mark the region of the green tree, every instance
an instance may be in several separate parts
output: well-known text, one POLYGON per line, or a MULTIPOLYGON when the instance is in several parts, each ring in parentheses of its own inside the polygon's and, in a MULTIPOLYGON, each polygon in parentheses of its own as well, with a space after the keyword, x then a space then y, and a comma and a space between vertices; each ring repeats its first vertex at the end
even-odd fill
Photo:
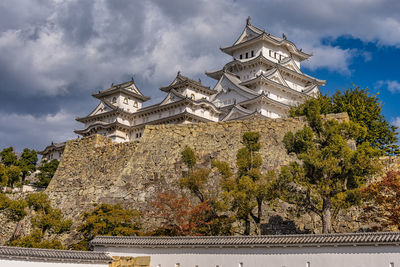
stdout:
POLYGON ((60 162, 56 159, 54 159, 49 162, 46 162, 42 165, 38 167, 38 170, 41 172, 37 174, 37 176, 39 179, 38 183, 37 181, 37 186, 42 187, 47 187, 54 175, 58 167, 59 163, 60 162))
POLYGON ((12 189, 14 186, 14 184, 20 181, 21 173, 21 168, 17 166, 11 165, 5 169, 5 178, 7 181, 8 187, 9 185, 12 189))
MULTIPOLYGON (((183 188, 188 189, 194 197, 195 196, 199 202, 196 206, 190 203, 191 207, 190 209, 181 209, 183 215, 184 211, 193 218, 197 218, 197 220, 191 220, 196 222, 196 227, 190 227, 191 231, 197 231, 197 234, 206 235, 231 235, 233 230, 232 225, 234 218, 226 215, 226 207, 223 206, 219 198, 218 191, 212 189, 209 184, 209 177, 212 170, 208 168, 202 168, 196 167, 197 161, 195 153, 190 147, 186 147, 181 153, 183 162, 185 163, 189 170, 187 174, 179 179, 179 185, 183 188), (199 209, 202 205, 204 213, 198 213, 199 209), (204 220, 202 223, 201 219, 204 220)), ((182 198, 182 202, 189 201, 185 198, 182 198)))
POLYGON ((46 233, 51 234, 60 234, 69 231, 72 225, 72 220, 70 219, 65 220, 60 209, 53 209, 53 208, 48 211, 40 211, 32 218, 31 223, 32 221, 32 226, 41 230, 44 235, 46 233))
MULTIPOLYGON (((376 173, 380 167, 378 159, 379 151, 371 146, 366 142, 357 145, 356 150, 352 150, 349 145, 352 139, 363 139, 366 133, 365 128, 353 122, 339 122, 335 120, 322 120, 317 107, 315 113, 308 113, 307 116, 310 126, 306 126, 294 134, 289 131, 284 138, 284 143, 288 153, 294 153, 300 161, 296 161, 281 169, 280 180, 283 200, 295 204, 299 208, 313 212, 322 218, 322 231, 329 234, 332 230, 332 215, 336 215, 339 210, 360 202, 360 190, 366 182, 367 177, 376 173)), ((319 105, 309 105, 314 108, 319 105)))
POLYGON ((0 211, 4 211, 4 213, 7 217, 10 220, 18 222, 19 221, 24 218, 27 214, 26 210, 24 209, 28 206, 27 205, 26 201, 23 199, 12 200, 5 195, 4 193, 0 193, 0 211))
POLYGON ((27 196, 27 203, 29 207, 33 208, 33 210, 37 212, 39 211, 48 212, 52 209, 50 201, 47 194, 43 192, 38 192, 40 193, 33 193, 27 196))
POLYGON ((14 240, 10 240, 8 244, 11 246, 16 246, 29 247, 42 248, 65 249, 60 241, 56 238, 50 239, 44 236, 48 237, 63 233, 70 231, 72 224, 72 219, 64 219, 61 210, 53 208, 48 197, 44 192, 30 194, 27 198, 27 202, 23 199, 17 200, 23 203, 15 203, 22 207, 31 207, 35 212, 31 220, 33 230, 29 235, 18 238, 14 240))
POLYGON ((15 154, 13 147, 9 147, 4 149, 0 152, 1 161, 4 165, 8 167, 12 165, 17 165, 17 157, 15 154))
POLYGON ((98 235, 121 236, 129 236, 140 235, 141 224, 140 219, 140 213, 137 211, 125 209, 119 204, 114 205, 102 204, 96 207, 93 211, 84 213, 83 218, 83 223, 78 228, 79 233, 83 236, 83 240, 73 247, 76 248, 83 248, 88 249, 89 241, 98 235))
POLYGON ((32 208, 37 212, 31 221, 33 227, 41 230, 43 234, 60 234, 69 231, 72 225, 72 219, 64 219, 62 213, 60 209, 56 209, 52 207, 47 195, 43 192, 38 193, 34 193, 29 195, 27 199, 28 206, 32 208))
POLYGON ((8 183, 8 177, 6 175, 6 169, 7 169, 5 165, 0 163, 0 186, 6 186, 8 183))
POLYGON ((53 239, 54 240, 43 239, 44 237, 43 233, 38 229, 35 229, 28 235, 18 239, 7 242, 9 246, 23 247, 32 248, 37 248, 56 249, 65 249, 65 248, 59 240, 53 239))
POLYGON ((17 165, 21 168, 22 176, 22 181, 24 181, 26 176, 31 173, 33 173, 36 169, 36 164, 38 160, 37 154, 35 150, 31 150, 27 148, 25 148, 20 158, 17 163, 17 165))
POLYGON ((194 152, 190 147, 186 146, 184 150, 181 153, 182 159, 183 161, 187 166, 190 170, 194 168, 196 164, 196 157, 194 152))
POLYGON ((315 99, 313 98, 308 100, 303 104, 293 108, 290 111, 291 116, 309 116, 314 108, 320 109, 318 114, 323 114, 347 112, 351 121, 355 122, 367 129, 367 134, 356 138, 357 145, 367 141, 368 141, 372 147, 379 149, 383 154, 390 155, 396 155, 400 154, 399 148, 397 144, 398 140, 396 131, 397 127, 393 126, 387 121, 382 113, 382 104, 378 98, 378 94, 372 95, 367 88, 362 89, 362 88, 355 86, 342 92, 338 90, 332 97, 321 95, 315 99))
POLYGON ((237 152, 236 163, 238 170, 237 177, 233 176, 226 163, 216 162, 214 164, 220 171, 222 175, 222 180, 221 184, 225 201, 230 204, 230 208, 236 213, 236 218, 243 221, 245 226, 244 234, 249 236, 251 220, 256 224, 256 233, 261 234, 261 221, 263 214, 262 212, 264 203, 272 201, 277 197, 275 188, 276 186, 276 176, 274 172, 270 171, 263 175, 260 169, 262 161, 259 151, 261 147, 259 140, 261 135, 256 132, 248 132, 243 134, 243 141, 244 147, 237 152))

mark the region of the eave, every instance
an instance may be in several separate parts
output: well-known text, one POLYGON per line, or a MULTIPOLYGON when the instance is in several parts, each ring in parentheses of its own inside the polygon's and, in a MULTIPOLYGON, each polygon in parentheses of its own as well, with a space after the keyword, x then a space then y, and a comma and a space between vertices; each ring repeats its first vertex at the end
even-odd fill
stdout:
POLYGON ((225 71, 224 75, 227 79, 237 87, 237 89, 241 90, 253 96, 257 96, 259 94, 246 87, 241 85, 236 81, 232 80, 235 79, 235 78, 241 82, 241 81, 232 74, 226 73, 225 71))
POLYGON ((235 118, 228 121, 243 120, 248 120, 257 118, 266 119, 270 119, 270 118, 263 115, 257 111, 254 111, 254 112, 248 115, 245 115, 241 117, 235 118))
POLYGON ((213 109, 213 110, 216 114, 220 113, 219 109, 212 103, 208 101, 203 99, 197 100, 193 100, 187 97, 184 98, 184 99, 174 102, 169 103, 164 105, 157 104, 140 109, 136 112, 131 114, 136 115, 141 115, 145 113, 149 113, 153 111, 157 110, 161 108, 165 108, 169 107, 173 105, 185 105, 190 104, 197 105, 201 105, 203 104, 208 106, 213 109))
POLYGON ((224 72, 222 71, 224 70, 216 70, 218 71, 206 72, 205 73, 207 76, 216 80, 219 80, 222 76, 224 72))
POLYGON ((62 142, 64 143, 55 143, 46 147, 45 149, 41 151, 37 151, 37 154, 43 155, 48 153, 48 152, 52 150, 59 151, 64 149, 66 144, 66 142, 62 142))
POLYGON ((75 133, 82 135, 89 132, 94 128, 99 128, 108 129, 113 127, 117 127, 121 129, 128 130, 130 129, 130 126, 122 124, 122 123, 116 121, 112 123, 108 123, 100 122, 92 124, 86 128, 81 130, 74 130, 75 133))
POLYGON ((129 113, 123 110, 118 108, 119 109, 116 109, 102 113, 96 115, 83 117, 79 117, 75 119, 76 121, 80 122, 85 123, 92 120, 103 117, 111 116, 116 115, 114 116, 120 115, 124 115, 122 116, 128 117, 135 113, 129 113))
POLYGON ((291 107, 287 104, 280 102, 276 100, 272 99, 263 93, 262 94, 252 99, 246 100, 239 103, 237 104, 240 105, 246 105, 254 103, 258 101, 264 101, 271 104, 275 105, 287 110, 288 109, 291 107))
POLYGON ((222 118, 221 117, 221 121, 227 121, 227 117, 228 119, 229 121, 229 117, 235 112, 237 112, 243 114, 243 116, 251 114, 251 111, 245 109, 239 105, 235 104, 237 105, 234 105, 228 113, 222 118))
POLYGON ((249 85, 254 84, 258 82, 263 82, 274 87, 279 89, 282 91, 293 93, 297 95, 297 96, 304 97, 302 98, 309 96, 303 92, 298 91, 289 87, 276 82, 263 75, 260 75, 255 78, 241 83, 241 85, 249 85))
MULTIPOLYGON (((278 68, 284 72, 309 82, 314 82, 320 86, 324 86, 327 82, 325 80, 321 80, 310 76, 306 74, 297 72, 289 68, 278 63, 276 63, 270 60, 263 55, 261 54, 256 57, 252 59, 246 61, 234 60, 226 64, 224 68, 228 68, 232 67, 236 65, 242 66, 247 66, 259 62, 268 66, 278 68)), ((218 70, 220 71, 215 71, 212 73, 216 73, 223 70, 218 70)))
POLYGON ((168 122, 172 120, 177 120, 179 119, 184 120, 189 118, 197 120, 201 122, 214 122, 214 121, 201 117, 186 111, 170 116, 151 121, 144 123, 138 124, 130 127, 131 130, 139 128, 143 128, 146 125, 155 125, 162 124, 166 122, 168 122))
POLYGON ((199 90, 200 91, 209 95, 215 94, 215 91, 211 89, 210 88, 189 80, 186 80, 175 84, 164 87, 161 87, 160 90, 167 93, 173 89, 177 89, 185 87, 192 87, 199 90))
POLYGON ((100 98, 107 96, 112 95, 116 93, 123 93, 135 98, 139 99, 143 101, 146 101, 150 99, 150 97, 145 96, 138 94, 135 93, 125 88, 121 88, 115 87, 117 88, 107 89, 94 94, 92 94, 92 96, 99 99, 100 98))
POLYGON ((290 41, 285 39, 279 40, 272 38, 270 34, 264 32, 257 37, 247 40, 238 44, 227 47, 220 48, 221 51, 227 54, 232 56, 235 51, 242 48, 252 45, 257 42, 265 42, 278 46, 284 47, 289 50, 289 52, 297 56, 298 56, 301 61, 305 60, 311 57, 312 55, 311 53, 307 53, 300 50, 295 46, 295 44, 290 41))

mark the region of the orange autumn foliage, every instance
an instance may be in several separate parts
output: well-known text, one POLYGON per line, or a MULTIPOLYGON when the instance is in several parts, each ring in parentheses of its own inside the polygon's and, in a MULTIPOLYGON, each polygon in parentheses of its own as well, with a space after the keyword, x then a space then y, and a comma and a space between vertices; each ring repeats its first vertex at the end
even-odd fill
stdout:
POLYGON ((370 184, 364 191, 366 197, 373 201, 373 203, 369 204, 364 207, 364 213, 365 217, 373 220, 378 222, 384 227, 390 226, 395 227, 399 229, 400 223, 400 171, 397 172, 391 171, 380 181, 375 183, 370 184))
POLYGON ((153 209, 149 215, 161 220, 162 222, 160 227, 153 231, 146 234, 150 235, 173 236, 198 235, 203 235, 204 229, 209 223, 205 220, 211 208, 207 201, 195 205, 190 202, 188 198, 179 196, 175 193, 169 192, 167 193, 160 193, 156 199, 151 204, 153 209))

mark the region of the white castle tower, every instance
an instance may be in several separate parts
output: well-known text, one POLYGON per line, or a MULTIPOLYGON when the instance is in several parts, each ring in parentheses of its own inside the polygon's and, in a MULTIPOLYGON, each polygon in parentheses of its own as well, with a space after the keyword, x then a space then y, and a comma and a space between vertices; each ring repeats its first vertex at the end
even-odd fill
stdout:
POLYGON ((198 81, 185 77, 179 72, 171 84, 159 89, 167 94, 163 101, 154 105, 143 107, 143 103, 151 98, 143 95, 132 80, 118 85, 113 85, 109 88, 92 95, 101 102, 88 116, 76 119, 85 125, 83 130, 74 130, 78 134, 84 136, 99 134, 110 137, 117 142, 131 141, 140 138, 147 124, 168 124, 227 121, 241 119, 253 119, 260 116, 272 118, 286 117, 289 107, 302 103, 308 98, 319 94, 318 86, 324 85, 325 81, 314 78, 302 73, 300 69, 300 63, 312 56, 304 52, 284 37, 280 38, 272 35, 252 25, 248 17, 243 32, 232 46, 221 48, 222 52, 232 56, 233 60, 228 63, 220 70, 205 73, 210 77, 218 81, 213 89, 203 85, 198 81))
POLYGON ((221 70, 205 73, 210 77, 219 81, 213 90, 219 92, 210 99, 218 108, 226 112, 223 121, 241 118, 257 113, 267 117, 274 118, 286 117, 289 107, 302 103, 309 97, 319 93, 318 86, 325 85, 325 81, 316 79, 302 73, 300 69, 300 62, 313 56, 297 48, 291 41, 287 40, 285 35, 281 38, 272 35, 250 24, 250 18, 248 18, 243 32, 232 46, 221 48, 222 52, 232 56, 233 60, 225 65, 221 70))

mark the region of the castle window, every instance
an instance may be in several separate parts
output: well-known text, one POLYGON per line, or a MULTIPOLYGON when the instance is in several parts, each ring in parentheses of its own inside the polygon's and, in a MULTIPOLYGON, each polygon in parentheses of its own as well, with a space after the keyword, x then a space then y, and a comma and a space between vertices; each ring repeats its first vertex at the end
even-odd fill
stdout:
POLYGON ((116 104, 115 103, 117 102, 116 97, 113 97, 112 99, 112 103, 116 104))
POLYGON ((270 49, 269 52, 269 56, 272 57, 274 57, 272 55, 272 51, 270 49))
POLYGON ((135 101, 133 106, 136 108, 138 107, 138 103, 139 102, 135 101))
POLYGON ((126 96, 124 99, 124 103, 123 101, 124 104, 128 104, 128 98, 126 96))
POLYGON ((241 53, 240 55, 240 59, 243 59, 243 55, 241 53))
POLYGON ((252 50, 251 53, 251 57, 254 57, 254 50, 252 50))
POLYGON ((246 60, 248 57, 248 52, 246 52, 246 55, 245 53, 246 56, 246 60))

